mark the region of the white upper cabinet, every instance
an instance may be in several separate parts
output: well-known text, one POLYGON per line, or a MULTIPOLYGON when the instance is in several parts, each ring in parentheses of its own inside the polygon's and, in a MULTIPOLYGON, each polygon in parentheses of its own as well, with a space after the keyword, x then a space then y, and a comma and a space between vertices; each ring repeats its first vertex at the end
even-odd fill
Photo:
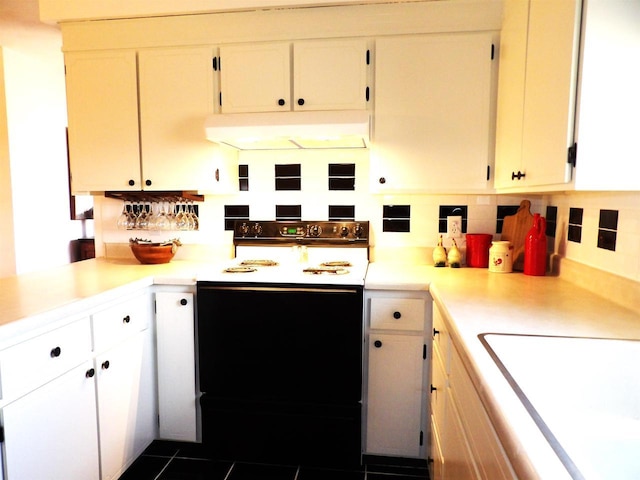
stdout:
POLYGON ((384 37, 376 40, 375 63, 375 106, 373 141, 371 151, 371 190, 377 192, 486 192, 490 186, 488 176, 493 163, 493 103, 494 97, 493 78, 497 64, 492 59, 493 33, 487 32, 384 37))
POLYGON ((72 192, 83 192, 111 190, 141 190, 141 177, 139 144, 137 78, 136 52, 132 50, 117 51, 66 53, 65 58, 68 113, 68 134, 72 192))
POLYGON ((640 182, 636 173, 640 158, 637 138, 640 132, 640 2, 629 0, 589 0, 585 5, 582 48, 580 94, 577 124, 577 161, 575 177, 575 188, 583 190, 640 190, 640 182))
POLYGON ((205 117, 215 111, 214 97, 215 79, 212 63, 215 53, 213 47, 177 47, 145 50, 101 51, 68 53, 65 58, 66 67, 69 126, 69 150, 73 192, 114 191, 148 191, 193 190, 215 192, 220 189, 220 169, 225 166, 225 157, 220 148, 205 139, 203 126, 205 117))
POLYGON ((500 45, 500 64, 496 135, 495 188, 500 189, 566 189, 572 173, 569 150, 574 145, 574 126, 576 99, 579 40, 581 17, 581 0, 506 0, 504 4, 504 20, 500 45))
POLYGON ((311 110, 367 109, 367 42, 363 39, 332 39, 294 42, 274 42, 221 46, 220 51, 221 103, 221 113, 271 112, 276 111, 311 110))

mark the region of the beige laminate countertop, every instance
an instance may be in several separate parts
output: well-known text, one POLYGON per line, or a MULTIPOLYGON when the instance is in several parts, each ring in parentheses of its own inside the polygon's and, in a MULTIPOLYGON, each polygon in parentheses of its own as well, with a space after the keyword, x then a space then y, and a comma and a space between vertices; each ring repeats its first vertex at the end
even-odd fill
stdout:
POLYGON ((517 473, 523 478, 561 479, 570 477, 511 387, 478 338, 483 332, 585 337, 640 339, 640 314, 636 310, 622 306, 557 276, 532 277, 516 272, 508 274, 491 273, 486 269, 463 268, 457 269, 371 263, 369 267, 366 285, 368 289, 396 289, 398 279, 403 288, 428 289, 449 325, 451 336, 472 378, 517 473))

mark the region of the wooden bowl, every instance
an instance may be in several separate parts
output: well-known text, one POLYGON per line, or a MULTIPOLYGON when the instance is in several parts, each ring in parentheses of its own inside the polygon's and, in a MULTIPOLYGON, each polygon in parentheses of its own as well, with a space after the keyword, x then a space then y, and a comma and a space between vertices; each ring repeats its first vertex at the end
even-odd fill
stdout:
POLYGON ((144 244, 130 243, 131 250, 137 260, 143 264, 158 264, 169 263, 174 256, 177 250, 177 246, 173 244, 166 245, 150 244, 144 244))

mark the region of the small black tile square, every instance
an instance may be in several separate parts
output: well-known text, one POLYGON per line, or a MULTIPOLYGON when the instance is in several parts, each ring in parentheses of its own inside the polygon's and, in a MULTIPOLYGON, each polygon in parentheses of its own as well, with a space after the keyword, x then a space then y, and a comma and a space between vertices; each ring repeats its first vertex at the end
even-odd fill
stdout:
POLYGON ((600 210, 599 223, 599 228, 611 230, 617 230, 618 220, 618 210, 600 210))
POLYGON ((410 205, 383 205, 383 217, 391 219, 394 218, 410 218, 411 209, 410 205))
POLYGON ((328 175, 331 177, 355 177, 355 164, 328 164, 328 175))
POLYGON ((174 458, 168 465, 158 478, 158 480, 225 480, 232 465, 232 462, 228 462, 202 459, 190 459, 174 458))
POLYGON ((280 191, 297 191, 301 190, 301 179, 298 177, 285 177, 281 178, 275 178, 275 190, 280 191))
POLYGON ((276 205, 276 220, 301 220, 301 205, 276 205))
POLYGON ((583 219, 583 209, 581 208, 570 208, 569 213, 569 224, 578 225, 582 225, 583 219))
POLYGON ((249 166, 246 164, 240 164, 238 167, 239 177, 244 178, 248 178, 249 174, 249 166))
POLYGON ((224 205, 224 213, 225 217, 232 217, 249 218, 249 205, 224 205))
POLYGON ((410 232, 410 219, 383 219, 383 232, 410 232))
POLYGON ((249 182, 248 178, 240 178, 239 181, 239 190, 242 191, 249 191, 249 182))
POLYGON ((301 177, 301 164, 275 164, 275 177, 301 177))
POLYGON ((445 218, 448 216, 461 216, 466 218, 467 214, 467 205, 441 205, 439 208, 439 218, 445 218))
POLYGON ((328 218, 330 221, 349 220, 355 220, 355 206, 351 205, 329 205, 328 210, 328 218))
POLYGON ((160 472, 165 468, 170 459, 162 456, 150 456, 144 455, 135 460, 135 461, 120 478, 120 480, 155 480, 160 472))
POLYGON ((582 226, 578 225, 571 225, 571 223, 568 227, 568 240, 575 243, 581 243, 581 240, 582 226))
POLYGON ((547 206, 546 209, 545 216, 547 223, 554 222, 554 224, 557 220, 557 211, 559 209, 555 206, 547 206))
POLYGON ((328 180, 328 189, 333 190, 344 191, 355 190, 355 177, 349 177, 345 178, 339 177, 330 177, 328 180))
POLYGON ((597 245, 599 249, 600 248, 612 251, 616 251, 616 244, 617 232, 603 229, 598 229, 598 241, 597 245))
POLYGON ((227 479, 228 480, 295 480, 297 470, 296 466, 269 465, 265 464, 258 464, 235 462, 227 479))

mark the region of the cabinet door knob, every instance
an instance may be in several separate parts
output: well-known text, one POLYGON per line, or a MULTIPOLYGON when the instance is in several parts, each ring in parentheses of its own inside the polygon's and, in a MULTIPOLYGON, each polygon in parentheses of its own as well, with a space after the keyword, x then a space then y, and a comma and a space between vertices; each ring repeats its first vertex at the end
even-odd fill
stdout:
POLYGON ((95 374, 95 370, 96 369, 92 368, 88 370, 87 370, 85 375, 87 379, 88 378, 92 378, 95 374))
POLYGON ((393 314, 393 318, 396 319, 400 319, 401 317, 401 313, 399 311, 395 311, 393 314))
POLYGON ((148 179, 146 181, 145 179, 145 184, 146 186, 150 186, 152 185, 152 181, 148 179))
POLYGON ((303 98, 299 98, 297 101, 297 103, 299 106, 303 106, 305 104, 305 100, 303 98))
POLYGON ((187 305, 188 301, 184 298, 183 297, 180 301, 180 305, 184 306, 187 305))
POLYGON ((131 320, 129 315, 125 315, 127 316, 123 317, 123 323, 127 324, 130 323, 130 319, 131 320))
POLYGON ((376 348, 380 348, 382 346, 382 342, 380 340, 376 340, 374 343, 374 345, 376 348))
POLYGON ((110 362, 107 360, 102 363, 101 368, 104 370, 108 369, 110 366, 110 362))
POLYGON ((286 102, 285 101, 285 100, 281 98, 281 99, 278 100, 278 105, 280 106, 284 106, 286 102))
POLYGON ((384 177, 380 177, 378 181, 379 181, 380 184, 385 184, 386 182, 386 178, 384 177))
POLYGON ((524 172, 518 171, 517 173, 513 172, 512 173, 512 180, 516 179, 520 180, 521 178, 525 178, 526 174, 524 172))
POLYGON ((61 348, 58 346, 57 346, 51 350, 50 354, 51 358, 56 358, 60 356, 61 354, 61 348))
POLYGON ((130 186, 134 186, 135 185, 135 181, 132 179, 131 178, 128 182, 129 187, 130 186))

